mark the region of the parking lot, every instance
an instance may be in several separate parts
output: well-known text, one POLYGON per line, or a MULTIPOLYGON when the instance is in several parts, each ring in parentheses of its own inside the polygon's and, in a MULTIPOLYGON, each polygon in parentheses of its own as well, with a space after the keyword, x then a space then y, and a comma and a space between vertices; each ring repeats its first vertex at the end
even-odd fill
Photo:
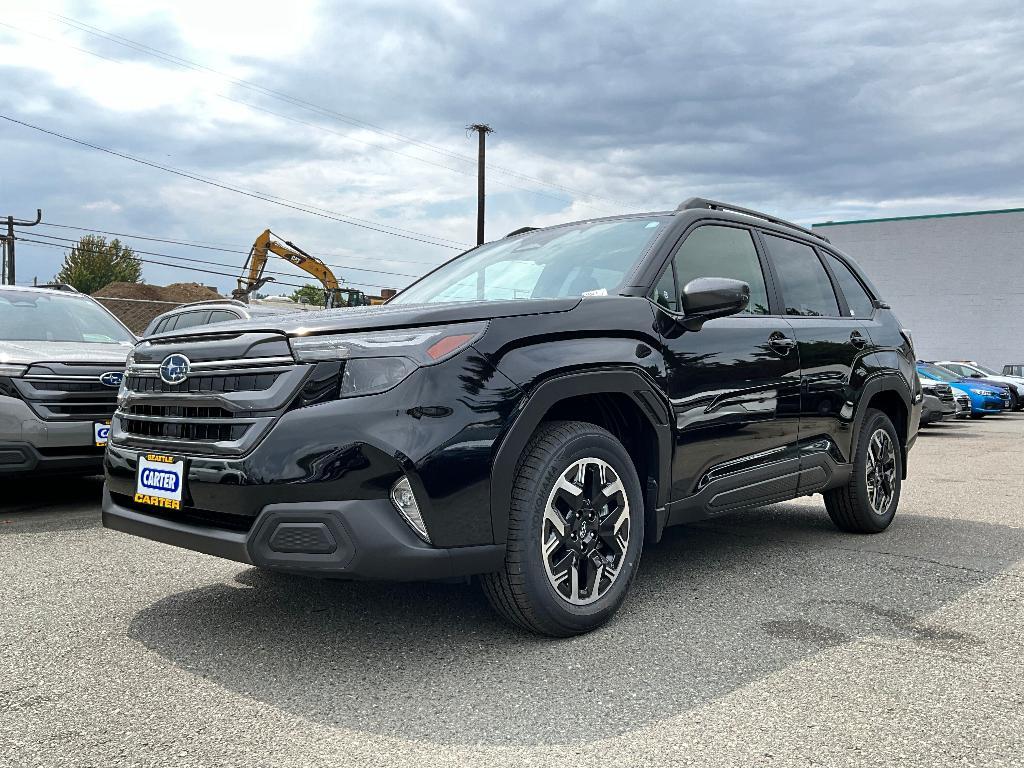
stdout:
POLYGON ((630 599, 610 627, 573 640, 553 641, 524 634, 500 622, 473 585, 334 583, 277 575, 105 530, 99 525, 99 480, 7 483, 0 516, 2 620, 0 624, 0 764, 13 766, 130 764, 135 765, 782 765, 1019 765, 1024 745, 1024 483, 1021 456, 1024 414, 973 422, 945 422, 921 431, 899 513, 888 532, 875 537, 844 535, 833 529, 818 497, 670 530, 661 545, 647 551, 630 599))

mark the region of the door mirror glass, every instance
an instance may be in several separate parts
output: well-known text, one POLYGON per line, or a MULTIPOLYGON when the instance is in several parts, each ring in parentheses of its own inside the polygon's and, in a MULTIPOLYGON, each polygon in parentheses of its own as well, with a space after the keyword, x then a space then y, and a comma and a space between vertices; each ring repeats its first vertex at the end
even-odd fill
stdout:
POLYGON ((971 373, 970 374, 970 378, 979 379, 983 378, 983 375, 977 372, 973 372, 971 373))
POLYGON ((683 324, 688 330, 695 331, 699 330, 707 320, 733 315, 744 311, 749 304, 751 292, 749 284, 739 280, 717 277, 704 277, 692 280, 685 285, 680 296, 680 305, 684 313, 683 324))

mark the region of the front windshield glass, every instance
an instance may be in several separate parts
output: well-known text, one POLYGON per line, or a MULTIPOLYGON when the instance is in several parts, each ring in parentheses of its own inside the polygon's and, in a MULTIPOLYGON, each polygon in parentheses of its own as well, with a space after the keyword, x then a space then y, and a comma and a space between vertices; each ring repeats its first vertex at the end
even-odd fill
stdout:
POLYGON ((956 382, 960 381, 962 377, 958 376, 947 370, 938 366, 931 364, 918 364, 918 370, 928 377, 945 382, 956 382))
POLYGON ((408 304, 557 298, 612 294, 617 290, 667 220, 667 216, 647 216, 609 221, 588 222, 539 231, 484 245, 446 264, 400 293, 389 304, 408 304))
POLYGON ((15 341, 114 343, 135 341, 131 334, 107 312, 90 299, 56 291, 17 291, 0 289, 0 341, 15 341))
POLYGON ((975 369, 985 374, 990 375, 1002 375, 997 373, 993 369, 985 367, 984 365, 973 364, 969 367, 975 369))

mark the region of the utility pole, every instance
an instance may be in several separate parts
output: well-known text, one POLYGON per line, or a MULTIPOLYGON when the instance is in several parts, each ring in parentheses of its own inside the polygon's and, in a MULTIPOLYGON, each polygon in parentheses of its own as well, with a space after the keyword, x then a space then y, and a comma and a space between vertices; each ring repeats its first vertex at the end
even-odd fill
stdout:
POLYGON ((16 285, 15 238, 14 226, 35 226, 41 222, 42 213, 41 209, 37 209, 37 217, 35 221, 20 220, 16 219, 12 216, 7 216, 7 234, 5 240, 6 249, 5 268, 7 284, 16 285))
POLYGON ((467 131, 474 131, 478 133, 478 199, 477 222, 477 246, 485 241, 484 229, 485 215, 485 136, 493 131, 487 124, 473 124, 467 127, 467 131))

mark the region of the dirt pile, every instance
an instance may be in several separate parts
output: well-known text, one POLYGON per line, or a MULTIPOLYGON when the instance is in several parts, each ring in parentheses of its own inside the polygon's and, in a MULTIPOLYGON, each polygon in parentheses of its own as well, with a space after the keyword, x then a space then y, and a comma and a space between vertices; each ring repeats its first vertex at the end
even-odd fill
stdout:
POLYGON ((103 304, 135 333, 141 333, 153 318, 160 314, 183 304, 224 298, 215 289, 195 283, 177 283, 165 286, 119 282, 109 284, 92 295, 103 304))

